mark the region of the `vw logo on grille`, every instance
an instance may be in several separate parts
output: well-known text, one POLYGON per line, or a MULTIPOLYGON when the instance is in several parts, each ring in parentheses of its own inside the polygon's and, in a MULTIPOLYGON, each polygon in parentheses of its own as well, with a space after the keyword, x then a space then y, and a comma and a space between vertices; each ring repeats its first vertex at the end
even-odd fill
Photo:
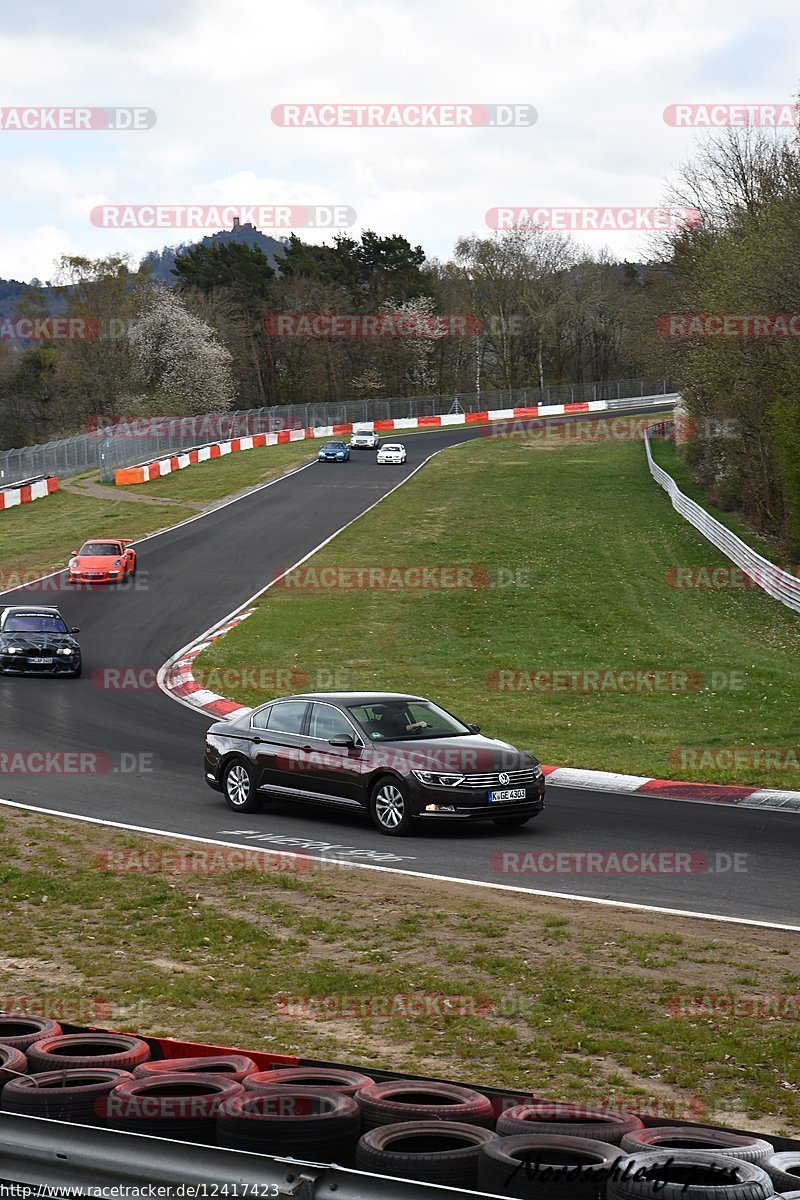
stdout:
POLYGON ((510 781, 510 776, 507 772, 503 772, 499 774, 499 782, 504 785, 508 784, 510 781))

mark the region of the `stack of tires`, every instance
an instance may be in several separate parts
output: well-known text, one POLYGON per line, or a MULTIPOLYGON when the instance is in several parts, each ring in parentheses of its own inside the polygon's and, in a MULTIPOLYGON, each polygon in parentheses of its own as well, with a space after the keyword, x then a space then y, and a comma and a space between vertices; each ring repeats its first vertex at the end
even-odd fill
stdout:
POLYGON ((635 1114, 577 1104, 521 1103, 498 1113, 490 1098, 473 1089, 443 1082, 403 1078, 380 1083, 354 1070, 306 1066, 261 1071, 250 1057, 233 1053, 153 1061, 147 1041, 130 1035, 96 1032, 65 1034, 55 1022, 0 1013, 0 1108, 6 1111, 320 1163, 336 1163, 380 1175, 465 1188, 528 1200, 770 1200, 774 1196, 800 1200, 800 1152, 777 1153, 767 1140, 701 1126, 646 1128, 635 1114))

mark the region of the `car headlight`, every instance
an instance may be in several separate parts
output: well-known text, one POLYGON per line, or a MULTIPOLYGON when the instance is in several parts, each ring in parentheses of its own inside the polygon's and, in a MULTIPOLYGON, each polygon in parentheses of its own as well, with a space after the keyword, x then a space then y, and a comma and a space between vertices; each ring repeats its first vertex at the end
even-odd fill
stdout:
POLYGON ((24 653, 21 647, 10 646, 6 647, 4 652, 10 655, 19 654, 24 653))
POLYGON ((454 787, 461 783, 464 778, 464 774, 445 774, 420 770, 413 770, 412 773, 417 780, 426 785, 440 786, 445 787, 454 787))
POLYGON ((81 568, 78 559, 72 558, 69 563, 69 569, 72 571, 77 571, 81 568))
POLYGON ((532 756, 532 766, 534 778, 538 778, 542 777, 543 773, 539 760, 532 756))
POLYGON ((59 655, 69 656, 75 653, 73 649, 69 647, 59 647, 56 652, 59 655))

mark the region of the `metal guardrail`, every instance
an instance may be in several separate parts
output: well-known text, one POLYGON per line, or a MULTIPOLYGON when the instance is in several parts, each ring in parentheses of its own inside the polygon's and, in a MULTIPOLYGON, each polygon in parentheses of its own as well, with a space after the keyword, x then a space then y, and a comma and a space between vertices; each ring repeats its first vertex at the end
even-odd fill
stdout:
POLYGON ((103 481, 112 481, 117 468, 161 457, 194 445, 292 428, 306 428, 403 417, 435 416, 493 408, 518 407, 612 399, 667 393, 670 380, 639 377, 581 384, 571 384, 503 390, 375 399, 334 403, 305 403, 185 417, 121 418, 121 423, 40 445, 0 451, 0 486, 9 485, 26 476, 56 475, 63 479, 97 468, 103 481))
POLYGON ((258 1153, 213 1147, 2 1112, 0 1116, 0 1180, 38 1188, 68 1188, 73 1195, 124 1197, 126 1188, 165 1188, 157 1194, 185 1197, 273 1197, 300 1200, 414 1200, 467 1200, 492 1194, 374 1175, 343 1167, 273 1157, 258 1153))
MULTIPOLYGON (((649 469, 654 480, 661 485, 670 497, 673 508, 691 524, 710 542, 741 569, 754 583, 772 597, 795 612, 800 612, 800 580, 762 556, 694 501, 681 492, 675 480, 653 460, 648 434, 658 426, 653 425, 645 433, 645 447, 649 469)), ((668 421, 659 424, 666 428, 673 423, 668 421)))

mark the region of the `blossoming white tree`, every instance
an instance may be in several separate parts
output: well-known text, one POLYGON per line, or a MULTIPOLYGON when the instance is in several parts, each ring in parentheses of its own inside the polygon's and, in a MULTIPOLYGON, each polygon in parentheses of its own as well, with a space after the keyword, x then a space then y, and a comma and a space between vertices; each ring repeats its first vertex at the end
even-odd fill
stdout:
POLYGON ((235 399, 235 389, 231 367, 232 356, 211 327, 188 311, 175 291, 155 285, 143 295, 136 319, 132 321, 128 334, 139 392, 138 403, 150 412, 193 413, 224 411, 231 407, 235 399))

